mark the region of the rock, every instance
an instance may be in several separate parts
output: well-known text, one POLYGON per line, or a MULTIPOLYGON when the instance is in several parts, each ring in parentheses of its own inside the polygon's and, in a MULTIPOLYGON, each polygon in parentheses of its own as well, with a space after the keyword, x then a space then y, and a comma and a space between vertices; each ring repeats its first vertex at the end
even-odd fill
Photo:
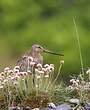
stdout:
POLYGON ((48 108, 56 109, 56 105, 53 103, 48 103, 48 108))
POLYGON ((71 106, 67 104, 62 104, 57 106, 55 107, 57 108, 50 108, 50 107, 39 109, 42 110, 70 110, 71 108, 71 106))
POLYGON ((71 106, 68 104, 60 104, 62 105, 58 105, 56 108, 56 110, 71 110, 71 106))
POLYGON ((9 110, 17 110, 17 108, 15 107, 9 107, 9 110))
POLYGON ((70 99, 69 102, 73 104, 80 104, 80 103, 79 99, 70 99))
POLYGON ((90 103, 87 103, 85 107, 85 110, 90 110, 90 103))
POLYGON ((33 108, 35 109, 31 109, 34 110, 41 110, 38 108, 33 108))
POLYGON ((18 107, 9 107, 9 110, 31 110, 31 108, 29 107, 20 107, 22 108, 18 107))
POLYGON ((57 109, 47 108, 49 107, 40 109, 41 110, 55 110, 57 109))

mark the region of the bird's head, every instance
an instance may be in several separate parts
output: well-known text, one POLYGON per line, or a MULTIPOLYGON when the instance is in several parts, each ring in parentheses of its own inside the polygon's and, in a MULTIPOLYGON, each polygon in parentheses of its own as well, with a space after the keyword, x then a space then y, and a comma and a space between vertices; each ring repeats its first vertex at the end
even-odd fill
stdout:
POLYGON ((35 44, 33 45, 32 46, 32 51, 37 54, 40 53, 40 54, 44 52, 47 53, 56 55, 63 56, 65 55, 57 53, 56 53, 48 50, 44 48, 40 45, 36 44, 35 44))
POLYGON ((37 44, 33 44, 35 45, 32 45, 32 50, 33 52, 39 54, 37 53, 42 53, 43 51, 43 47, 37 44))

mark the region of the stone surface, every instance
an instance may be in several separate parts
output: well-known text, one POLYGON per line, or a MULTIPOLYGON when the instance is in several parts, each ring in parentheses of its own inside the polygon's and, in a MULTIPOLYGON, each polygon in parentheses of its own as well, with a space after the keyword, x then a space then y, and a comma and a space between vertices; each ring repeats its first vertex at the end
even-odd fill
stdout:
POLYGON ((79 99, 70 99, 69 102, 75 104, 79 104, 80 103, 79 99))
POLYGON ((62 104, 57 106, 55 107, 57 108, 53 108, 47 107, 49 108, 43 108, 39 110, 70 110, 71 108, 71 106, 67 104, 62 104))
POLYGON ((48 107, 54 109, 56 109, 56 105, 53 103, 48 103, 48 107))
POLYGON ((90 103, 87 103, 85 107, 85 110, 90 110, 90 103))
POLYGON ((57 109, 47 108, 49 107, 40 109, 41 110, 55 110, 57 109))
POLYGON ((23 108, 17 107, 9 107, 9 110, 33 110, 29 107, 21 107, 23 108))
POLYGON ((60 104, 62 105, 58 105, 56 108, 56 110, 70 110, 71 108, 72 107, 68 104, 60 104))
POLYGON ((15 107, 9 107, 9 110, 17 110, 17 108, 15 107))

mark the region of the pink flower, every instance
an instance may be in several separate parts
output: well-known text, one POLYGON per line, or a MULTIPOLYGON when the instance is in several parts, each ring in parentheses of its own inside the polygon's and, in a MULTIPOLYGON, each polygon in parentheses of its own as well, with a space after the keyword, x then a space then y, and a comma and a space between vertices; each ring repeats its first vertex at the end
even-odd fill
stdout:
POLYGON ((15 66, 14 69, 20 69, 20 67, 19 66, 15 66))
POLYGON ((14 73, 18 73, 19 71, 19 69, 14 68, 14 73))
POLYGON ((76 80, 74 79, 72 79, 71 78, 70 83, 72 83, 76 80))
POLYGON ((33 67, 35 66, 35 62, 30 62, 30 66, 33 67))
POLYGON ((11 68, 7 67, 4 69, 4 72, 8 72, 10 69, 11 68))
POLYGON ((31 62, 33 62, 33 57, 29 56, 31 57, 28 57, 28 60, 31 62))
POLYGON ((45 64, 44 66, 45 68, 49 67, 49 64, 45 64))
POLYGON ((42 66, 39 62, 37 65, 38 70, 42 70, 42 66))

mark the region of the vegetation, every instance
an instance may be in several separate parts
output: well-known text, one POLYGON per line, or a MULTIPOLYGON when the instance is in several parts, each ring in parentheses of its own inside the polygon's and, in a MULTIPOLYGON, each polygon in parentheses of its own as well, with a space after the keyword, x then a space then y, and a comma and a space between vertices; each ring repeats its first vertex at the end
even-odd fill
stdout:
POLYGON ((20 72, 19 70, 19 66, 15 66, 14 69, 10 69, 9 67, 6 67, 2 73, 0 75, 0 87, 1 95, 0 93, 1 102, 2 104, 2 101, 6 103, 6 105, 3 105, 7 108, 6 109, 11 106, 18 106, 18 105, 26 107, 27 106, 31 106, 33 108, 42 107, 46 107, 47 105, 51 100, 51 96, 49 94, 52 89, 52 86, 55 85, 57 79, 59 74, 60 74, 61 67, 63 63, 61 60, 60 67, 59 71, 56 77, 52 83, 53 76, 52 78, 54 71, 54 65, 52 64, 47 64, 43 66, 40 64, 35 64, 32 57, 30 57, 29 60, 29 65, 32 69, 24 72, 20 72), (33 70, 34 68, 34 71, 30 71, 33 70))
MULTIPOLYGON (((73 77, 70 81, 70 86, 68 86, 62 83, 62 82, 59 84, 57 84, 57 80, 61 71, 61 68, 64 62, 63 60, 60 61, 60 65, 59 70, 55 78, 53 78, 54 72, 54 65, 52 64, 46 64, 43 66, 40 64, 35 65, 34 61, 30 60, 29 61, 30 67, 31 67, 36 71, 32 71, 28 70, 24 72, 20 72, 19 70, 19 66, 15 66, 14 69, 10 69, 9 67, 6 67, 3 72, 0 73, 0 109, 5 110, 6 110, 10 107, 18 106, 21 107, 25 107, 40 108, 47 107, 48 103, 52 102, 56 104, 66 103, 70 103, 70 99, 78 99, 79 101, 79 102, 73 109, 83 108, 90 100, 90 69, 88 69, 84 75, 81 72, 78 77, 73 77)), ((33 59, 32 57, 29 58, 33 59)))

